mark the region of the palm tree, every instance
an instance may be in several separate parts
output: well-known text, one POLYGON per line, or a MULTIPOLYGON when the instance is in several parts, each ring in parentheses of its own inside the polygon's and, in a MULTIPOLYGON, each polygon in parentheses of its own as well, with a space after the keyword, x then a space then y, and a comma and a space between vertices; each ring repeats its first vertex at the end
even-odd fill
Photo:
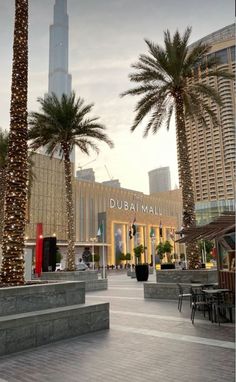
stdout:
MULTIPOLYGON (((6 173, 7 165, 8 149, 9 133, 8 131, 4 131, 0 129, 0 180, 1 178, 0 185, 0 244, 2 240, 2 235, 4 216, 4 200, 6 184, 6 180, 7 172, 6 173)), ((28 224, 29 222, 30 213, 30 208, 31 192, 33 181, 35 180, 36 176, 33 170, 34 163, 33 158, 33 152, 28 153, 28 161, 27 163, 28 167, 28 171, 27 176, 28 174, 27 187, 27 214, 28 218, 26 219, 28 224)))
POLYGON ((13 56, 11 96, 10 123, 10 130, 8 146, 8 154, 7 169, 3 234, 2 255, 1 282, 4 284, 16 285, 24 283, 24 262, 23 258, 24 252, 25 228, 26 221, 25 217, 26 213, 27 191, 27 98, 27 91, 28 87, 27 83, 28 71, 28 0, 15 0, 15 20, 14 33, 13 56))
MULTIPOLYGON (((183 229, 196 225, 194 196, 186 133, 186 118, 190 118, 197 122, 207 124, 207 118, 210 117, 213 123, 217 123, 217 118, 209 105, 209 99, 220 106, 221 100, 216 90, 207 84, 207 77, 233 77, 227 72, 217 69, 217 62, 209 56, 210 46, 199 42, 193 49, 187 47, 192 28, 187 27, 182 37, 177 30, 172 38, 169 31, 164 32, 164 48, 148 40, 145 40, 149 50, 148 54, 141 54, 137 63, 131 65, 136 71, 129 75, 130 81, 139 85, 125 92, 121 95, 141 96, 135 108, 136 113, 131 131, 135 130, 145 117, 149 117, 144 132, 144 138, 151 131, 154 135, 164 123, 169 128, 171 117, 175 111, 179 173, 183 199, 183 229)), ((187 254, 189 262, 189 267, 193 269, 198 261, 199 253, 196 243, 187 245, 187 254)))
POLYGON ((3 131, 0 127, 0 244, 2 240, 2 225, 4 214, 4 199, 6 183, 6 171, 7 161, 8 143, 8 139, 9 135, 7 131, 3 131))
POLYGON ((34 112, 30 113, 29 126, 29 137, 32 141, 31 146, 34 150, 46 145, 46 152, 52 156, 55 152, 59 152, 64 160, 65 180, 65 187, 67 222, 68 253, 67 256, 67 270, 75 270, 75 247, 74 214, 72 192, 72 176, 70 156, 74 146, 78 147, 82 153, 89 154, 90 149, 94 150, 99 153, 98 147, 94 141, 101 141, 106 143, 113 148, 113 143, 104 132, 105 128, 103 125, 97 122, 98 118, 90 118, 86 116, 92 110, 93 104, 85 105, 82 98, 76 99, 74 91, 70 96, 64 95, 59 100, 55 94, 49 95, 45 98, 38 98, 42 110, 40 113, 34 112))

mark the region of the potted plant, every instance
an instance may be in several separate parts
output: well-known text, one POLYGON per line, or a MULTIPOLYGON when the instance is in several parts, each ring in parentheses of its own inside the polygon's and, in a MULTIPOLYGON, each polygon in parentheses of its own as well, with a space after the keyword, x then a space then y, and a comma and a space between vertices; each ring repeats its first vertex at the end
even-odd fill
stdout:
POLYGON ((141 256, 144 252, 146 248, 141 244, 139 245, 133 249, 136 259, 137 263, 135 266, 135 270, 137 281, 147 281, 148 279, 149 273, 149 269, 148 264, 141 264, 141 256))
POLYGON ((157 254, 158 258, 159 256, 160 262, 162 262, 164 253, 165 253, 164 249, 164 245, 161 241, 157 246, 156 248, 157 254))
POLYGON ((130 253, 126 253, 125 257, 126 261, 126 266, 128 266, 128 261, 132 260, 131 259, 131 254, 130 253))
POLYGON ((100 256, 99 254, 94 254, 94 262, 96 263, 96 267, 98 267, 99 266, 100 256))
POLYGON ((199 250, 201 251, 202 255, 202 259, 201 268, 206 268, 206 264, 205 263, 210 261, 211 259, 211 252, 214 246, 214 245, 211 241, 207 240, 202 240, 204 241, 199 241, 198 244, 199 250))
POLYGON ((121 253, 120 256, 120 261, 125 261, 126 259, 126 255, 123 253, 121 253))
POLYGON ((158 244, 157 249, 159 253, 162 257, 163 259, 163 254, 166 254, 167 259, 167 263, 161 264, 161 269, 175 269, 175 265, 171 260, 171 251, 173 247, 171 243, 167 240, 163 243, 159 243, 159 246, 158 244))

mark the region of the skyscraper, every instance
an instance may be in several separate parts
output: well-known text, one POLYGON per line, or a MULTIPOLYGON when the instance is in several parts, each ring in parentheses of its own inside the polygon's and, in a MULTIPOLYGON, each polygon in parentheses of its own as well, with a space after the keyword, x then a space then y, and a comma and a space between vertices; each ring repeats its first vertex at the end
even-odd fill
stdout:
MULTIPOLYGON (((62 95, 63 94, 70 95, 71 91, 71 84, 72 80, 71 76, 68 72, 68 61, 69 39, 69 21, 67 13, 67 0, 55 0, 53 16, 53 23, 50 27, 49 48, 49 64, 48 87, 48 94, 54 93, 60 100, 62 95)), ((71 162, 75 163, 75 147, 70 156, 71 162)), ((43 147, 38 150, 39 153, 46 155, 46 149, 43 147)), ((54 157, 59 157, 59 153, 54 153, 54 157)))
POLYGON ((76 178, 79 180, 83 180, 93 182, 95 182, 95 174, 93 168, 90 168, 86 169, 81 169, 76 171, 76 178))
POLYGON ((50 27, 49 59, 49 72, 48 93, 55 93, 59 99, 63 93, 67 95, 71 94, 71 76, 68 72, 68 48, 69 44, 68 33, 69 28, 68 24, 67 5, 67 0, 56 0, 54 7, 53 23, 50 27))
POLYGON ((149 190, 150 194, 158 192, 162 192, 171 190, 171 183, 170 168, 168 167, 162 167, 155 169, 148 172, 149 178, 149 190))
MULTIPOLYGON (((209 79, 202 79, 201 81, 210 85, 218 91, 222 100, 222 106, 220 107, 213 103, 209 104, 211 108, 216 114, 220 123, 215 125, 209 120, 207 126, 187 120, 186 127, 192 175, 196 209, 196 215, 198 224, 203 224, 207 222, 220 214, 221 212, 234 209, 234 205, 235 193, 234 189, 235 173, 235 85, 232 80, 221 78, 213 78, 209 79)), ((235 73, 235 23, 208 35, 199 41, 212 45, 210 55, 206 59, 210 56, 216 57, 219 61, 218 65, 220 69, 235 73)), ((199 42, 190 45, 190 48, 199 42)))

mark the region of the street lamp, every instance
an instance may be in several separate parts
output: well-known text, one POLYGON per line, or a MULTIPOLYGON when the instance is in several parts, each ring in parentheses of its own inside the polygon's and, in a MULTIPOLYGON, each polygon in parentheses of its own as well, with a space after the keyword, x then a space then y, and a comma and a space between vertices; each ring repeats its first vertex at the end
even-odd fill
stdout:
POLYGON ((97 241, 97 237, 92 237, 94 238, 90 238, 90 240, 92 243, 92 259, 93 267, 92 265, 93 268, 93 272, 94 270, 94 243, 98 242, 97 241))
POLYGON ((155 274, 156 269, 155 258, 155 244, 156 238, 154 232, 151 236, 152 248, 153 264, 154 272, 153 270, 154 274, 155 274))

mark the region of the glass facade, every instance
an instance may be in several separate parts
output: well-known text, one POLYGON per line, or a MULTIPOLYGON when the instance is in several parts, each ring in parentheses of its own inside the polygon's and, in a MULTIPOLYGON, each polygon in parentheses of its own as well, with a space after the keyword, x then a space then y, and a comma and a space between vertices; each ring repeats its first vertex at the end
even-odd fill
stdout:
POLYGON ((197 225, 204 225, 209 223, 217 217, 224 212, 231 211, 235 211, 235 200, 220 200, 216 201, 198 202, 196 204, 196 215, 197 225))
POLYGON ((233 46, 230 48, 231 56, 231 60, 235 62, 235 46, 233 46))
POLYGON ((125 243, 126 239, 123 233, 123 225, 121 224, 114 224, 114 246, 115 260, 116 264, 119 264, 120 260, 120 257, 122 253, 125 253, 124 246, 125 248, 125 243))

